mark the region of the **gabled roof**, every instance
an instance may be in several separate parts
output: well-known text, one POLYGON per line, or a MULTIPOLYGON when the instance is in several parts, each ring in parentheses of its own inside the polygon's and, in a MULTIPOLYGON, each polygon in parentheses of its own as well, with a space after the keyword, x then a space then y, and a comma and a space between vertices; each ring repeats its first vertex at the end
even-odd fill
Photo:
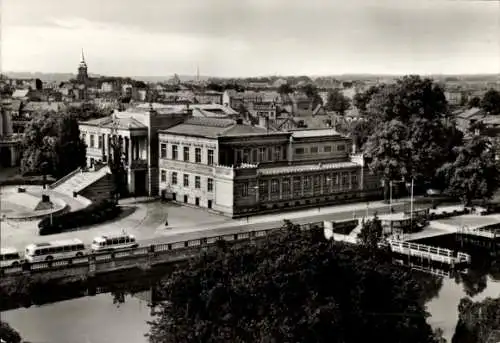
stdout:
POLYGON ((481 118, 484 114, 484 112, 482 109, 473 107, 462 112, 457 114, 457 117, 463 119, 472 119, 470 118, 481 116, 481 118))
POLYGON ((17 89, 13 92, 12 97, 15 98, 19 98, 26 97, 28 95, 29 91, 29 89, 17 89))
POLYGON ((143 124, 134 118, 128 117, 119 117, 107 116, 109 117, 100 118, 87 121, 83 122, 80 122, 80 124, 85 125, 95 126, 112 129, 112 128, 128 130, 129 129, 147 129, 147 126, 143 124))

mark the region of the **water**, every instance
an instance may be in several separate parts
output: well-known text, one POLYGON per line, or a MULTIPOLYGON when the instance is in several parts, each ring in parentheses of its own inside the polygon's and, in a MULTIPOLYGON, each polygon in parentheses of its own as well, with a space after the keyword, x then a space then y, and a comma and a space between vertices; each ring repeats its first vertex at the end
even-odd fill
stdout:
MULTIPOLYGON (((33 343, 119 343, 123 342, 132 343, 148 343, 144 335, 148 331, 149 327, 146 322, 151 319, 150 310, 147 301, 135 297, 125 296, 124 302, 118 305, 114 303, 112 294, 106 293, 40 306, 35 306, 2 312, 1 317, 22 334, 23 338, 33 343)), ((458 305, 461 299, 469 295, 474 301, 480 301, 487 297, 500 298, 500 277, 499 266, 494 267, 491 262, 496 259, 490 256, 488 251, 472 251, 462 246, 460 250, 471 253, 475 263, 467 274, 459 274, 451 278, 443 278, 442 286, 435 297, 427 302, 427 310, 431 315, 428 321, 434 328, 441 328, 447 341, 451 342, 458 319, 458 305)), ((450 235, 418 241, 431 245, 451 248, 456 246, 456 236, 450 235)), ((138 280, 145 280, 141 276, 138 280)))
POLYGON ((2 312, 1 318, 22 334, 23 339, 33 343, 120 343, 124 342, 131 343, 148 343, 144 335, 148 331, 149 327, 146 322, 151 319, 150 310, 146 301, 133 297, 127 296, 124 303, 117 305, 113 303, 113 297, 108 294, 100 294, 95 296, 90 296, 36 307, 24 308, 2 312))

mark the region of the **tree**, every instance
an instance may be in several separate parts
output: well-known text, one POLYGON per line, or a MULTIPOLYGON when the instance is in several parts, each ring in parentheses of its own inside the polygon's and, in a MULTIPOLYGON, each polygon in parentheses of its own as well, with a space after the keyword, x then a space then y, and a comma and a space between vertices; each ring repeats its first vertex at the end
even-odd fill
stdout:
POLYGON ((480 107, 488 113, 492 115, 496 115, 500 114, 500 92, 496 90, 492 89, 489 89, 484 95, 481 101, 480 106, 480 107))
POLYGON ((279 86, 278 91, 279 94, 284 95, 289 94, 294 92, 293 88, 287 83, 279 86))
POLYGON ((467 104, 468 108, 475 108, 480 107, 481 101, 481 99, 479 97, 475 96, 476 97, 472 97, 467 104))
POLYGON ((3 321, 0 320, 0 338, 2 342, 11 343, 21 343, 22 340, 20 334, 15 330, 7 323, 3 321))
POLYGON ((22 142, 23 148, 23 154, 21 162, 21 170, 23 174, 46 175, 47 173, 57 177, 61 177, 76 169, 76 168, 85 166, 86 160, 86 148, 85 144, 81 138, 76 118, 69 114, 65 113, 58 114, 53 112, 48 112, 38 116, 31 121, 25 130, 22 142))
POLYGON ((452 342, 463 343, 461 342, 472 343, 481 343, 496 342, 500 337, 500 298, 495 299, 487 298, 480 302, 474 302, 467 298, 462 298, 458 306, 459 314, 459 319, 454 337, 453 336, 452 342))
POLYGON ((498 167, 495 160, 495 154, 487 137, 473 136, 474 137, 463 146, 455 148, 456 158, 454 161, 445 163, 439 170, 446 182, 447 187, 446 192, 461 199, 464 204, 469 205, 473 199, 480 199, 485 200, 491 198, 499 186, 500 175, 498 167))
POLYGON ((362 223, 362 227, 360 233, 359 231, 358 237, 363 245, 371 249, 375 249, 378 248, 378 244, 381 240, 383 236, 383 229, 381 220, 378 217, 376 213, 372 219, 362 223))
POLYGON ((365 114, 367 110, 367 106, 371 100, 373 95, 378 92, 381 88, 383 86, 370 86, 366 91, 362 92, 356 93, 353 98, 353 105, 359 110, 361 114, 365 114))
POLYGON ((346 111, 350 108, 350 99, 345 96, 337 89, 332 90, 334 91, 329 92, 326 105, 326 109, 330 111, 333 111, 340 115, 344 115, 346 111))
POLYGON ((375 129, 375 121, 367 119, 361 119, 363 120, 358 120, 351 122, 350 129, 350 133, 353 139, 355 144, 358 149, 363 150, 368 139, 373 133, 375 129))
POLYGON ((123 151, 123 147, 119 140, 118 140, 116 136, 111 139, 111 150, 112 154, 108 161, 108 165, 110 169, 113 177, 114 184, 113 195, 116 201, 123 195, 127 194, 127 185, 126 178, 125 163, 122 151, 123 151))
POLYGON ((417 76, 407 76, 400 79, 394 84, 382 86, 372 96, 367 108, 367 116, 374 124, 373 134, 369 137, 365 145, 365 153, 371 161, 370 166, 373 171, 381 174, 385 181, 386 194, 389 180, 403 180, 410 183, 411 178, 420 183, 435 182, 436 172, 442 164, 453 159, 453 148, 461 142, 462 136, 451 119, 447 117, 447 103, 443 92, 439 85, 435 84, 429 79, 422 79, 417 76))
POLYGON ((316 235, 288 224, 285 230, 273 234, 260 244, 248 245, 210 252, 191 261, 189 265, 175 270, 162 284, 161 293, 166 300, 155 311, 155 319, 150 323, 149 341, 153 343, 164 342, 344 342, 395 342, 418 343, 435 342, 431 328, 426 322, 426 313, 420 301, 422 290, 413 279, 410 272, 392 265, 390 256, 377 252, 318 239, 316 235))

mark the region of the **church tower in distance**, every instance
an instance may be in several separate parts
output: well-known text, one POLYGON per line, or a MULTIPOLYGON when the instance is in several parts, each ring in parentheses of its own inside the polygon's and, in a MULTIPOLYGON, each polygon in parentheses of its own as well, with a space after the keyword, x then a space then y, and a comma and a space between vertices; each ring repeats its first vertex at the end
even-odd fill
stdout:
POLYGON ((83 49, 82 48, 81 59, 81 60, 79 64, 78 71, 77 80, 79 83, 86 84, 88 80, 88 69, 87 65, 85 61, 83 49))

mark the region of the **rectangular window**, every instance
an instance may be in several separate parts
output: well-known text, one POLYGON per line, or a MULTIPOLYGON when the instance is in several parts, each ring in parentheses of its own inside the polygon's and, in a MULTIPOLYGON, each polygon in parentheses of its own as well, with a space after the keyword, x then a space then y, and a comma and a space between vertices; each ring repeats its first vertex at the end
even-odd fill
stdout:
POLYGON ((93 134, 91 134, 90 137, 90 147, 93 148, 94 148, 95 144, 94 138, 95 140, 95 138, 93 134))
POLYGON ((247 182, 240 184, 240 195, 243 197, 247 197, 248 195, 248 189, 249 187, 248 182, 247 182))
POLYGON ((274 194, 278 194, 279 192, 279 181, 277 179, 273 179, 272 181, 271 179, 271 193, 274 194))
POLYGON ((103 145, 103 139, 102 135, 99 135, 98 138, 98 148, 101 149, 102 149, 103 145))
POLYGON ((208 149, 208 165, 213 165, 214 163, 214 150, 210 149, 208 149))
POLYGON ((172 171, 171 180, 172 185, 176 185, 178 183, 177 176, 177 172, 173 172, 172 171))
POLYGON ((201 148, 197 148, 199 147, 195 148, 195 162, 197 163, 201 163, 201 148))
POLYGON ((245 163, 249 163, 250 161, 249 162, 250 154, 250 150, 248 149, 243 149, 243 157, 242 162, 245 163))
POLYGON ((184 147, 183 150, 183 160, 185 161, 189 161, 189 147, 184 147))
POLYGON ((293 180, 293 191, 294 197, 298 197, 301 196, 302 192, 302 186, 301 177, 294 177, 293 180))
POLYGON ((311 176, 304 176, 303 179, 303 185, 304 193, 310 193, 312 191, 311 186, 311 176))
POLYGON ((176 145, 172 145, 172 159, 174 160, 178 160, 178 146, 176 145))
POLYGON ((280 161, 281 159, 281 147, 275 147, 275 161, 280 161))
POLYGON ((285 198, 289 198, 290 196, 290 179, 288 178, 284 178, 282 181, 282 196, 285 198))
POLYGON ((337 146, 337 150, 340 151, 345 151, 345 145, 343 144, 341 144, 337 146))
POLYGON ((315 175, 314 178, 314 194, 316 195, 321 193, 321 176, 319 175, 315 175))
POLYGON ((310 152, 313 153, 318 153, 318 147, 317 146, 313 146, 312 148, 311 146, 310 152))
POLYGON ((184 174, 183 177, 183 185, 184 187, 188 187, 189 185, 189 176, 188 174, 184 174))
POLYGON ((260 149, 259 147, 259 156, 258 158, 259 162, 264 162, 266 159, 266 148, 261 147, 260 149))
POLYGON ((295 150, 295 154, 299 155, 304 154, 304 148, 296 148, 295 150))
POLYGON ((163 168, 160 172, 160 178, 161 182, 166 182, 167 177, 167 173, 165 169, 164 171, 163 168))
POLYGON ((358 186, 358 181, 356 172, 353 172, 351 175, 351 189, 354 188, 354 189, 358 189, 359 185, 358 186))
POLYGON ((165 143, 161 143, 160 146, 160 158, 165 159, 167 158, 167 144, 165 143))
POLYGON ((349 180, 349 178, 348 173, 344 172, 343 174, 342 172, 342 182, 341 184, 344 189, 348 184, 349 180))
POLYGON ((326 153, 328 153, 332 151, 332 147, 330 146, 324 146, 323 151, 326 153))
POLYGON ((212 192, 213 190, 213 180, 212 178, 208 178, 207 181, 207 190, 208 192, 212 192))
POLYGON ((85 144, 87 144, 86 137, 86 133, 82 133, 81 138, 85 144))
POLYGON ((195 187, 196 189, 200 189, 201 187, 201 180, 200 176, 195 176, 195 187))
POLYGON ((268 200, 268 181, 260 181, 259 184, 259 196, 260 200, 268 200))

